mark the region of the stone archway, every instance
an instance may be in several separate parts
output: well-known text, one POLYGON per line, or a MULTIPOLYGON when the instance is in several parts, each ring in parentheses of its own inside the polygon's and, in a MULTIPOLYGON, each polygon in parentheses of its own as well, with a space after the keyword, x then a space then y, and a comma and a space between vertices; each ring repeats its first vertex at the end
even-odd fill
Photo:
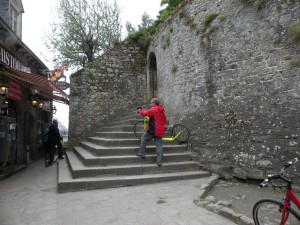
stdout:
POLYGON ((150 98, 157 97, 158 93, 158 87, 157 70, 157 66, 156 57, 154 53, 150 53, 150 54, 148 62, 149 62, 148 72, 147 87, 148 85, 149 96, 150 98))

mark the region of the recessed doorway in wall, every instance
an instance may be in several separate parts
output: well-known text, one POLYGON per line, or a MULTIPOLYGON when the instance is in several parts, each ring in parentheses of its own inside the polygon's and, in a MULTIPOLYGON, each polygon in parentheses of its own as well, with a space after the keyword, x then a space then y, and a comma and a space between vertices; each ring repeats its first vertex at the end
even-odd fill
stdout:
POLYGON ((157 97, 158 93, 158 87, 157 70, 157 66, 156 57, 154 53, 152 53, 154 52, 150 53, 148 61, 149 62, 148 65, 149 65, 148 70, 148 74, 147 85, 149 93, 149 96, 150 98, 157 97))

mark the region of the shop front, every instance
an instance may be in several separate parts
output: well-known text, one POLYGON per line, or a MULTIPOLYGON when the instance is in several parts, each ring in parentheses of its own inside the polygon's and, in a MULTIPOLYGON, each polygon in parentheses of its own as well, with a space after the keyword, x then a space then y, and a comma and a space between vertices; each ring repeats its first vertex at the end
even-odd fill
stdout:
MULTIPOLYGON (((55 109, 52 101, 68 104, 68 96, 54 83, 50 81, 49 76, 45 71, 49 69, 42 63, 23 45, 23 51, 26 57, 18 58, 20 51, 16 53, 0 43, 0 179, 13 173, 33 162, 43 157, 44 153, 43 142, 44 128, 49 126, 52 120, 55 109), (32 62, 35 59, 34 68, 28 61, 32 62)), ((22 47, 22 42, 18 44, 22 47)))
POLYGON ((53 103, 55 101, 68 104, 68 96, 54 83, 50 81, 50 73, 47 67, 22 41, 22 13, 24 13, 23 5, 21 0, 2 0, 0 14, 0 179, 12 174, 22 168, 26 168, 26 165, 39 159, 44 156, 43 143, 45 140, 43 137, 45 128, 51 123, 55 109, 53 103))

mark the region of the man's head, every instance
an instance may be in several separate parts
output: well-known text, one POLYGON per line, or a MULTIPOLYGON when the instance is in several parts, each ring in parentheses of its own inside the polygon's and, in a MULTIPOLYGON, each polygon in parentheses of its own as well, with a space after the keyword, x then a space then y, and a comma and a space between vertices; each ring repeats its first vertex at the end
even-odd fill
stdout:
POLYGON ((159 99, 158 98, 154 98, 151 100, 151 104, 158 105, 159 105, 159 99))
POLYGON ((54 118, 53 123, 55 126, 58 126, 58 121, 59 120, 55 119, 54 118))

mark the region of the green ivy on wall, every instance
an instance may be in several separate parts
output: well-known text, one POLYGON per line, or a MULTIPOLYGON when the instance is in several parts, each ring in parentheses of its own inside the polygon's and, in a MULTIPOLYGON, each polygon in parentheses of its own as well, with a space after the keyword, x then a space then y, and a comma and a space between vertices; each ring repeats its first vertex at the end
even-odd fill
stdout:
POLYGON ((260 10, 258 9, 262 9, 264 4, 265 4, 266 0, 242 0, 243 2, 250 3, 257 9, 260 10))
MULTIPOLYGON (((288 30, 288 34, 292 37, 294 41, 300 43, 300 20, 298 20, 298 21, 292 24, 290 29, 288 30)), ((291 62, 290 66, 291 65, 293 67, 300 67, 300 60, 298 60, 291 62)))
POLYGON ((165 41, 163 45, 163 49, 165 50, 170 44, 170 37, 168 36, 165 41))
POLYGON ((293 67, 300 67, 300 60, 297 60, 292 62, 289 64, 293 67))
POLYGON ((298 22, 293 23, 291 27, 288 32, 290 36, 295 40, 293 41, 300 42, 300 20, 296 21, 298 22))
POLYGON ((173 64, 171 68, 171 71, 173 74, 177 72, 178 69, 176 64, 173 64))
POLYGON ((218 29, 219 25, 220 24, 211 25, 213 21, 217 18, 219 19, 219 23, 225 22, 226 18, 225 16, 219 16, 219 14, 217 13, 209 12, 211 13, 203 12, 201 14, 202 19, 201 28, 199 29, 197 28, 197 24, 195 23, 193 18, 183 12, 181 12, 180 17, 184 19, 184 23, 185 25, 190 27, 192 30, 196 30, 196 34, 199 35, 200 35, 199 42, 200 40, 200 45, 203 46, 205 45, 205 38, 208 39, 209 39, 210 35, 216 31, 218 29))
MULTIPOLYGON (((175 13, 182 7, 183 7, 186 1, 186 3, 189 1, 185 0, 162 0, 161 2, 161 6, 167 5, 164 9, 160 11, 158 16, 157 17, 158 19, 153 22, 149 27, 140 29, 137 31, 129 35, 129 39, 135 43, 136 43, 146 52, 153 35, 154 35, 157 29, 164 21, 175 13)), ((169 32, 173 32, 173 28, 172 27, 172 31, 169 32)), ((168 46, 166 44, 165 48, 168 46)))

